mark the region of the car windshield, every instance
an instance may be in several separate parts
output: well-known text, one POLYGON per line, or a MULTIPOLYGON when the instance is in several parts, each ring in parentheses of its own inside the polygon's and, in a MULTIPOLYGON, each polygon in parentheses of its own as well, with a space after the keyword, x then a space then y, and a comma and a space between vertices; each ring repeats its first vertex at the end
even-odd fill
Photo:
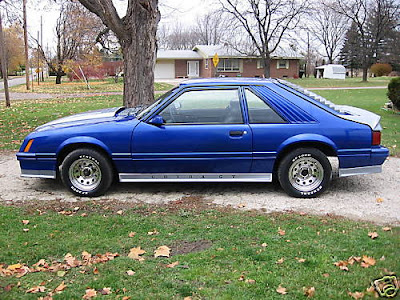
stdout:
POLYGON ((175 88, 174 88, 162 95, 152 104, 146 107, 144 106, 143 105, 141 110, 136 112, 138 120, 139 119, 141 119, 143 117, 155 107, 171 95, 177 88, 176 86, 175 88))

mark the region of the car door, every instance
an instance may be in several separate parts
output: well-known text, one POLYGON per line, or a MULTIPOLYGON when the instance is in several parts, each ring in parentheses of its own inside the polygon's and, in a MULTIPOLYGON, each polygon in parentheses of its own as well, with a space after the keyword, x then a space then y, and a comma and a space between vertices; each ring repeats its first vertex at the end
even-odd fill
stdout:
POLYGON ((208 89, 188 89, 180 93, 170 102, 136 127, 133 133, 132 142, 132 156, 135 172, 140 173, 245 173, 250 171, 252 156, 252 138, 248 124, 244 123, 241 99, 238 88, 213 88, 208 89), (152 125, 150 121, 155 115, 162 116, 164 124, 158 126, 152 125))

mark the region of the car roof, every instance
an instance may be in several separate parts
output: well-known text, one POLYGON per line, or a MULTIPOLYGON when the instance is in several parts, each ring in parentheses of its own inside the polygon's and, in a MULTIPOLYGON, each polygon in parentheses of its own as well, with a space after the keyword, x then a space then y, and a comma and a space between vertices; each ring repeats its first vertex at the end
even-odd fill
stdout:
POLYGON ((275 79, 267 78, 269 79, 263 78, 255 78, 235 77, 227 77, 223 78, 209 78, 195 79, 191 79, 184 81, 179 85, 183 87, 186 86, 192 86, 196 85, 200 86, 204 86, 227 85, 259 85, 272 84, 276 83, 275 79))

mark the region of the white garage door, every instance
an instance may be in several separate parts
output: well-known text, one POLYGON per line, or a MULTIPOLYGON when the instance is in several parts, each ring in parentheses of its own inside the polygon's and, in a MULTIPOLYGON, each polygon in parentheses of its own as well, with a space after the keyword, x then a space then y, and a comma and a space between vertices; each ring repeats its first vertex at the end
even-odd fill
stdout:
POLYGON ((155 78, 158 79, 171 79, 175 78, 175 62, 173 61, 158 61, 156 62, 155 71, 155 78))

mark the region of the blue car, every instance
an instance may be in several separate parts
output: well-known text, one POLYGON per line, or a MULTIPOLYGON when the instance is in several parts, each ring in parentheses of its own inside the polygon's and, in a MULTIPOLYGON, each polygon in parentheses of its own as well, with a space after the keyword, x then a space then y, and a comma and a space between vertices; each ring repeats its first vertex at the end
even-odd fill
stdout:
POLYGON ((332 178, 332 169, 328 156, 336 156, 339 162, 339 176, 346 176, 381 172, 383 163, 389 154, 388 149, 380 145, 381 135, 380 117, 368 111, 349 106, 338 106, 315 94, 283 80, 273 79, 239 78, 187 80, 162 96, 153 104, 147 107, 126 108, 122 107, 99 110, 70 116, 44 124, 26 137, 17 155, 23 177, 55 178, 60 177, 67 188, 76 195, 91 197, 102 195, 108 190, 114 179, 124 182, 269 182, 277 179, 284 190, 291 196, 308 198, 317 196, 326 190, 332 178))

